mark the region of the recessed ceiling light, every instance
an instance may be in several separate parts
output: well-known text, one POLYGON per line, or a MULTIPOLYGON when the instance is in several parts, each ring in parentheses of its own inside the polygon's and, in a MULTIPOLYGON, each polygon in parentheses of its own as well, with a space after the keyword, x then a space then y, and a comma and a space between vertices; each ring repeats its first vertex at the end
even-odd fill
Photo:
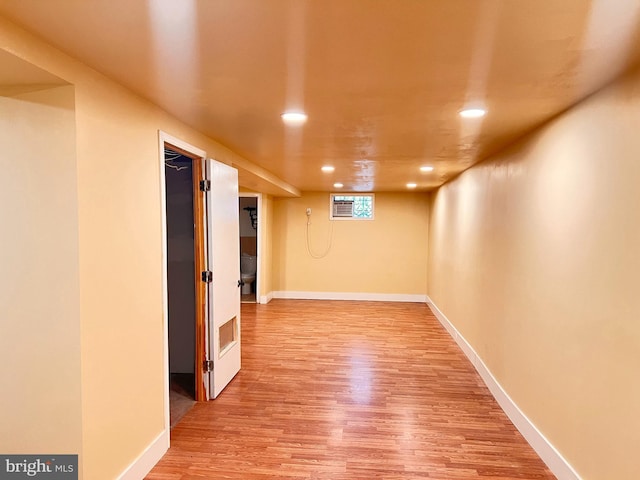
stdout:
POLYGON ((301 125, 305 123, 307 119, 307 115, 305 113, 297 111, 286 112, 281 114, 281 117, 284 123, 288 125, 295 126, 301 125))
POLYGON ((334 183, 333 186, 336 188, 342 188, 344 185, 342 183, 336 182, 338 183, 334 183))
POLYGON ((417 184, 415 183, 407 183, 406 186, 407 188, 412 189, 417 187, 417 184))
POLYGON ((326 166, 322 166, 321 169, 324 173, 325 172, 329 173, 334 171, 335 169, 335 167, 327 165, 326 166))
POLYGON ((423 172, 430 172, 434 170, 434 167, 432 166, 422 166, 421 168, 420 166, 420 171, 423 172))
POLYGON ((486 115, 486 109, 476 108, 468 108, 470 109, 465 109, 460 111, 459 113, 461 117, 466 118, 480 118, 486 115))

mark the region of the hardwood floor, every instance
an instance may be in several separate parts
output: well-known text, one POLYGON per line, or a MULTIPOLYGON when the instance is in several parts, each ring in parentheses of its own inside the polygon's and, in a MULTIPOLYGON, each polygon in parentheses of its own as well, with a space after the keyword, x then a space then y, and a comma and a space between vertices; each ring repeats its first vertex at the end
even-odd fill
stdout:
POLYGON ((227 479, 351 480, 382 479, 392 480, 429 479, 451 480, 472 479, 551 479, 555 478, 507 418, 468 361, 425 304, 365 302, 276 300, 266 305, 242 304, 242 370, 216 401, 196 404, 171 432, 171 449, 146 478, 150 480, 227 479))

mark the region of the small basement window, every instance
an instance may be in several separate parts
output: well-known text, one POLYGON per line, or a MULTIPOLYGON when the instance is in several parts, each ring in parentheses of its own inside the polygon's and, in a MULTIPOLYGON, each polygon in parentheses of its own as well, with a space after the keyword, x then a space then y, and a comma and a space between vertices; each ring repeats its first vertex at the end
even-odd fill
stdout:
POLYGON ((344 219, 351 220, 374 220, 374 194, 352 194, 348 195, 338 194, 331 194, 330 199, 330 218, 340 220, 344 219))

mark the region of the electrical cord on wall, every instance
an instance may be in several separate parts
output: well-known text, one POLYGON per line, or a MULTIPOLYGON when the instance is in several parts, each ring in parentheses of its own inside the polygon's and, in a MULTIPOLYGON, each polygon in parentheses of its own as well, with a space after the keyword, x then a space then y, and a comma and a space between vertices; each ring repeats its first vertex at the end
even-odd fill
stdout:
POLYGON ((330 251, 332 247, 333 233, 333 221, 330 221, 329 238, 328 242, 327 247, 323 253, 319 254, 315 254, 312 249, 310 242, 310 236, 309 231, 311 223, 311 211, 310 207, 307 211, 306 236, 306 244, 307 250, 310 256, 315 259, 320 259, 326 257, 330 251))

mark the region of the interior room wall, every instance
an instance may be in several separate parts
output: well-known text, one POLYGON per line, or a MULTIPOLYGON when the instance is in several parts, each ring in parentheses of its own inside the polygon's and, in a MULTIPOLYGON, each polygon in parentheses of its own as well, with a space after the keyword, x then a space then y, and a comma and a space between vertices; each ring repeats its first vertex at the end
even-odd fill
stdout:
POLYGON ((239 219, 240 239, 241 253, 245 253, 251 255, 257 255, 257 229, 254 229, 252 225, 250 216, 248 211, 244 210, 245 208, 252 207, 257 209, 257 197, 240 197, 239 202, 239 219))
POLYGON ((169 343, 170 373, 195 373, 195 347, 195 266, 193 202, 193 170, 190 159, 183 157, 178 161, 171 162, 174 166, 179 165, 181 169, 165 168, 166 188, 168 283, 169 343))
POLYGON ((427 193, 375 193, 374 220, 329 220, 329 193, 304 192, 300 198, 274 198, 273 269, 274 290, 282 292, 327 292, 414 295, 426 295, 427 283, 427 249, 429 210, 427 193), (306 236, 307 222, 306 208, 312 209, 309 237, 311 252, 317 256, 330 249, 324 258, 313 258, 307 250, 306 236))
POLYGON ((435 192, 431 213, 429 271, 429 296, 469 342, 515 402, 584 479, 640 479, 636 448, 640 443, 640 321, 640 305, 637 292, 640 263, 640 134, 640 74, 636 72, 593 96, 502 153, 470 169, 435 192))
POLYGON ((262 206, 260 218, 261 225, 261 236, 259 241, 261 242, 261 258, 258 259, 260 266, 258 288, 257 296, 260 303, 266 303, 271 299, 273 291, 273 283, 272 279, 274 270, 276 267, 273 262, 273 207, 274 203, 272 195, 262 194, 262 206))
MULTIPOLYGON (((156 455, 167 447, 168 433, 165 429, 165 384, 163 296, 162 211, 158 131, 163 131, 203 150, 211 157, 241 169, 243 178, 259 188, 290 195, 290 187, 226 148, 182 123, 167 113, 3 18, 0 18, 0 48, 72 84, 75 88, 78 225, 78 252, 80 332, 81 367, 83 468, 84 477, 93 480, 110 480, 120 476, 145 455, 156 455)), ((64 184, 65 180, 53 172, 47 181, 64 184)))
POLYGON ((11 97, 0 97, 0 226, 0 338, 2 393, 0 397, 1 424, 0 451, 5 454, 82 454, 80 362, 80 334, 77 195, 74 94, 73 86, 44 89, 11 97))
POLYGON ((240 197, 239 202, 239 209, 240 217, 239 221, 240 233, 241 237, 257 237, 257 230, 252 227, 251 218, 250 220, 249 212, 244 210, 245 208, 250 207, 257 208, 257 197, 240 197))

